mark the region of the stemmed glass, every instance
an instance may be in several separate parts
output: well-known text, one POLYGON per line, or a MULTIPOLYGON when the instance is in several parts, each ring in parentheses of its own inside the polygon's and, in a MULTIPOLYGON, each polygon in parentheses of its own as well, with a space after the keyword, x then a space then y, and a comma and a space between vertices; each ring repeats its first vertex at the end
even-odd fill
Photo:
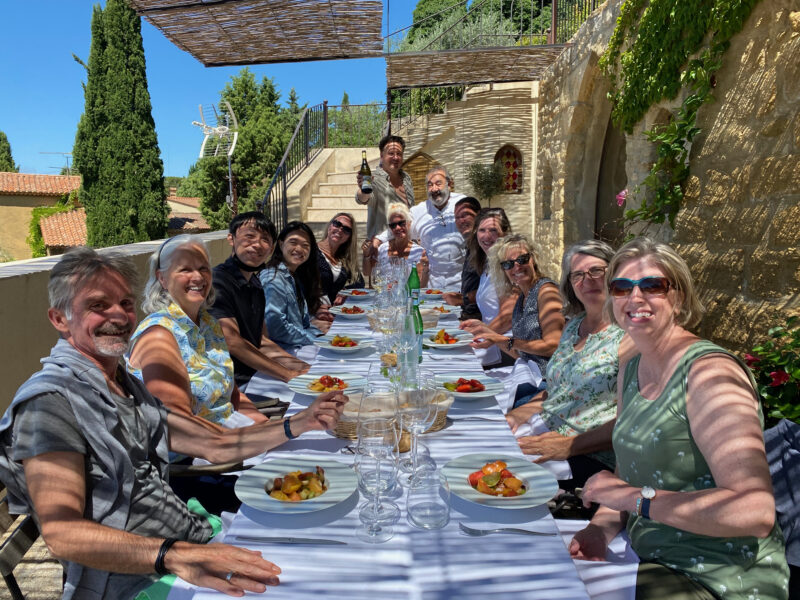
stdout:
POLYGON ((429 429, 435 420, 437 413, 435 379, 432 371, 417 368, 415 377, 409 377, 404 380, 398 404, 403 428, 410 432, 411 444, 410 458, 401 463, 401 467, 408 471, 408 475, 400 479, 404 485, 409 485, 421 470, 435 468, 435 464, 429 456, 420 460, 418 449, 418 435, 429 429))
POLYGON ((393 502, 382 498, 382 492, 391 487, 388 482, 383 483, 381 477, 386 472, 392 473, 392 465, 396 460, 396 450, 398 443, 398 426, 396 389, 387 378, 375 378, 370 381, 361 402, 357 426, 357 452, 362 459, 369 457, 375 469, 365 469, 364 460, 357 462, 360 489, 372 498, 359 510, 359 517, 364 526, 357 531, 358 538, 370 543, 379 543, 390 539, 394 533, 391 524, 399 518, 399 507, 393 502))

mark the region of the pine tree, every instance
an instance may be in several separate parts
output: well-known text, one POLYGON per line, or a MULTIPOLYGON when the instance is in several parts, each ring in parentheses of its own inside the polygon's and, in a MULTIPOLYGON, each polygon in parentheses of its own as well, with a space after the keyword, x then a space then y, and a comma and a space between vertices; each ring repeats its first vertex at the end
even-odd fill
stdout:
POLYGON ((108 0, 104 10, 95 5, 92 21, 92 42, 87 69, 87 82, 85 86, 85 110, 79 124, 73 153, 75 166, 82 175, 81 200, 87 212, 88 244, 98 247, 163 238, 166 233, 168 207, 165 200, 163 172, 147 86, 140 19, 124 0, 108 0))
POLYGON ((11 147, 6 135, 3 131, 0 131, 0 172, 18 172, 18 166, 15 165, 11 151, 11 147))

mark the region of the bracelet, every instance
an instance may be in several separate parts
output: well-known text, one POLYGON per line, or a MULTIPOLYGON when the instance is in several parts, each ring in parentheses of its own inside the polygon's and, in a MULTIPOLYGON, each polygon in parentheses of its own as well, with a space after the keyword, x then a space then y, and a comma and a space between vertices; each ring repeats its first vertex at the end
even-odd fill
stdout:
POLYGON ((170 548, 178 541, 176 538, 166 538, 163 542, 160 547, 154 564, 154 568, 157 574, 164 576, 170 574, 170 571, 165 567, 164 562, 165 557, 170 548))
POLYGON ((637 516, 641 516, 641 507, 643 499, 640 495, 636 500, 635 513, 637 516))
POLYGON ((290 418, 288 417, 284 419, 283 424, 284 430, 286 437, 290 440, 295 439, 298 437, 292 433, 290 427, 290 418))

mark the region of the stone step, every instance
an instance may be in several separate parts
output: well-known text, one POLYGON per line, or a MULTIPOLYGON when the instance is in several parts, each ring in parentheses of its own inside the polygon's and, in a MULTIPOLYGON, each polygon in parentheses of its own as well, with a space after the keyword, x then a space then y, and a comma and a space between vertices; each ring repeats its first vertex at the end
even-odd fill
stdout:
POLYGON ((355 202, 355 194, 339 195, 332 195, 312 194, 309 208, 313 207, 319 209, 346 210, 349 212, 363 210, 366 214, 366 207, 355 202))
POLYGON ((327 182, 330 184, 350 184, 354 190, 356 183, 356 175, 357 171, 351 171, 349 172, 327 172, 327 182))
POLYGON ((349 196, 354 197, 357 188, 355 179, 354 179, 346 183, 329 182, 325 183, 320 183, 318 191, 319 195, 330 196, 351 195, 349 196))

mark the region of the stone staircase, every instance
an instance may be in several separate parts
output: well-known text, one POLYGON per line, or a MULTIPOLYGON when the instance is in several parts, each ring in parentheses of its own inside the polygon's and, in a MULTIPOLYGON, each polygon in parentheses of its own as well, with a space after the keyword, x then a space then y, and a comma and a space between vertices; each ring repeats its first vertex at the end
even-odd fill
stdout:
MULTIPOLYGON (((356 189, 356 174, 360 164, 360 150, 344 149, 334 149, 335 156, 319 168, 325 172, 320 173, 315 182, 309 182, 311 187, 309 202, 305 205, 304 212, 305 221, 316 235, 318 240, 322 239, 327 224, 337 212, 347 212, 353 215, 356 221, 359 240, 363 239, 366 233, 367 207, 357 204, 354 197, 356 189)), ((371 169, 378 165, 378 149, 368 149, 368 158, 371 169)))

